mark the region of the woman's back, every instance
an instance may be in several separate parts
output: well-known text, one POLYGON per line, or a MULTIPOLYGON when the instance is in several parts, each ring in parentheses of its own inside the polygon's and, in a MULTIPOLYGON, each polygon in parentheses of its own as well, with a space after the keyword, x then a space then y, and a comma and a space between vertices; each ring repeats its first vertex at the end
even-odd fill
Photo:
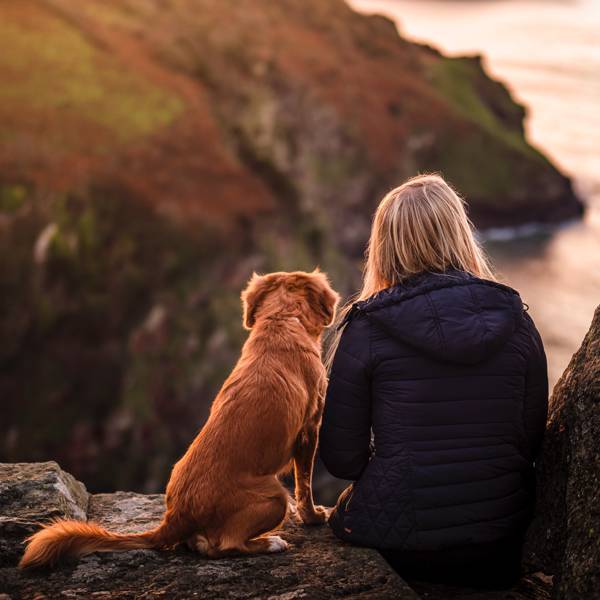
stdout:
POLYGON ((519 535, 527 524, 533 505, 532 467, 544 430, 547 407, 547 381, 545 357, 540 337, 515 290, 455 269, 440 273, 422 273, 355 305, 349 314, 331 372, 321 435, 321 456, 333 475, 357 481, 340 502, 331 522, 336 534, 349 541, 380 548, 425 551, 495 542, 519 535))

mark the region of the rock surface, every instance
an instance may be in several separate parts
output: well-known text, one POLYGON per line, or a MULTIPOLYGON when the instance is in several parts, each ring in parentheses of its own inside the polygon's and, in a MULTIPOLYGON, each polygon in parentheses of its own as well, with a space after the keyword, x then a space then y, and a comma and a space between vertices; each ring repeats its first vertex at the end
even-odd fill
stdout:
POLYGON ((537 468, 538 500, 535 519, 528 533, 524 559, 533 567, 555 575, 555 598, 569 599, 595 598, 600 594, 600 334, 600 307, 598 307, 588 334, 555 388, 551 401, 549 419, 541 459, 537 468))
MULTIPOLYGON (((309 528, 295 522, 285 524, 282 535, 292 545, 289 551, 281 554, 217 560, 208 560, 186 550, 163 552, 140 550, 121 553, 95 554, 51 571, 41 572, 22 572, 13 567, 22 549, 20 542, 31 528, 18 529, 6 541, 13 549, 0 569, 0 591, 13 600, 68 598, 73 599, 194 599, 321 600, 332 598, 351 598, 377 600, 417 600, 418 596, 392 570, 376 551, 345 545, 338 541, 327 527, 309 528)), ((1 465, 0 509, 5 523, 29 522, 34 516, 41 521, 60 514, 83 519, 86 497, 85 490, 53 462, 27 465, 1 465), (68 496, 76 496, 78 500, 73 504, 68 496)), ((118 532, 142 531, 156 526, 163 512, 163 496, 120 493, 90 495, 86 517, 118 532)), ((4 528, 0 533, 4 541, 4 528)))
POLYGON ((0 566, 14 563, 22 553, 21 541, 38 529, 40 522, 46 522, 55 517, 63 517, 81 520, 85 520, 88 503, 88 495, 84 485, 65 472, 54 462, 37 463, 0 464, 0 566))
POLYGON ((95 554, 49 571, 23 572, 15 568, 23 548, 23 539, 37 529, 37 523, 59 516, 93 520, 113 531, 123 533, 147 530, 157 525, 163 513, 163 496, 120 492, 109 494, 88 495, 82 485, 52 462, 43 463, 0 465, 0 508, 3 526, 0 530, 2 561, 0 565, 0 600, 47 600, 58 598, 176 599, 180 598, 282 600, 344 598, 379 600, 393 599, 402 600, 550 600, 550 580, 538 573, 524 577, 513 589, 502 591, 478 590, 412 581, 408 584, 397 576, 376 551, 347 545, 336 539, 327 527, 308 528, 291 519, 284 527, 282 534, 291 546, 288 553, 209 561, 184 549, 168 552, 140 550, 118 553, 95 554))

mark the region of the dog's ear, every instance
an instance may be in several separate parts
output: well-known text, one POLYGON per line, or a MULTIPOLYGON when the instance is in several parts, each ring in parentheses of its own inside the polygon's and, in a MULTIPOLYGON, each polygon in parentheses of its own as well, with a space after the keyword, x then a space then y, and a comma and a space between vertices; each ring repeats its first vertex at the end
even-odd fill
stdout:
POLYGON ((250 329, 255 325, 256 312, 262 302, 268 293, 273 290, 276 283, 276 277, 272 274, 261 276, 254 272, 241 296, 243 308, 243 324, 246 329, 250 329))
POLYGON ((338 294, 332 289, 327 277, 323 272, 316 268, 311 274, 315 283, 313 295, 313 299, 311 303, 314 307, 324 327, 326 327, 332 324, 335 316, 335 310, 340 298, 338 294))

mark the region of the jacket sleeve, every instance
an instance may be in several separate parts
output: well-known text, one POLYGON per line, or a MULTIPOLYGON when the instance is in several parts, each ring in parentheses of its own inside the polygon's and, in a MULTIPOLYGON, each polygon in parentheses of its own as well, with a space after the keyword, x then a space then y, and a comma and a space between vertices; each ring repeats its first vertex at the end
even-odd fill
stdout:
POLYGON ((331 474, 342 479, 357 480, 369 461, 370 455, 371 424, 370 387, 370 356, 369 323, 366 317, 360 315, 351 320, 347 325, 341 337, 335 356, 327 389, 323 420, 320 435, 320 455, 325 465, 331 474))
POLYGON ((545 430, 548 411, 548 381, 546 356, 540 335, 530 317, 526 315, 531 333, 531 351, 528 359, 524 405, 524 412, 525 428, 528 446, 531 458, 535 460, 541 448, 542 441, 545 430))

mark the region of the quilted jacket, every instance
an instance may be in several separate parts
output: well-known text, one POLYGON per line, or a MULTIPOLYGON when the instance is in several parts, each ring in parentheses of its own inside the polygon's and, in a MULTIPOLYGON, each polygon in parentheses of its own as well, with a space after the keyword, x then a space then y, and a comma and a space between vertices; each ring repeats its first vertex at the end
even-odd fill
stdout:
POLYGON ((410 550, 437 550, 501 540, 522 533, 530 518, 534 497, 533 465, 545 429, 548 390, 546 360, 541 339, 516 290, 458 271, 421 274, 354 305, 347 318, 330 376, 320 439, 320 454, 328 470, 337 477, 354 481, 341 495, 329 524, 343 540, 378 548, 410 550))

